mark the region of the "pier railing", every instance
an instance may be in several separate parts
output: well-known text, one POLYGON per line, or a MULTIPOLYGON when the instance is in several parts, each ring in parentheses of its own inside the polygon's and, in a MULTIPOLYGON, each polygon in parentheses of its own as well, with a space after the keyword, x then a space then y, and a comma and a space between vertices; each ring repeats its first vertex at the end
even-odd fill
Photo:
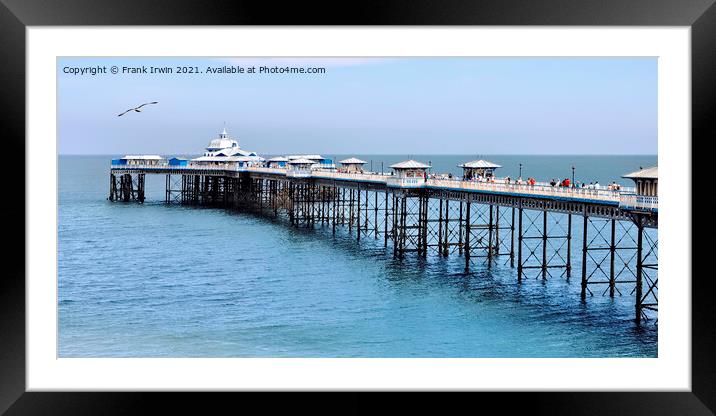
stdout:
POLYGON ((237 168, 238 171, 242 171, 262 173, 285 175, 289 171, 285 168, 277 168, 261 167, 257 167, 254 166, 250 167, 241 167, 237 168))
POLYGON ((327 179, 334 179, 376 182, 386 183, 386 181, 391 175, 376 173, 341 172, 323 170, 313 171, 312 177, 327 179))
POLYGON ((525 194, 539 196, 558 196, 588 199, 595 199, 614 202, 620 201, 620 191, 597 189, 574 187, 560 187, 556 186, 535 184, 535 185, 500 182, 489 182, 467 181, 456 179, 428 179, 425 186, 439 188, 447 188, 461 190, 470 190, 494 192, 501 192, 525 194))
POLYGON ((622 194, 620 200, 620 208, 628 209, 632 209, 647 210, 653 211, 658 209, 658 196, 648 196, 632 194, 622 194))
MULTIPOLYGON (((301 178, 305 178, 312 177, 312 170, 310 169, 289 169, 282 172, 288 177, 301 178)), ((246 170, 250 171, 254 171, 254 168, 249 168, 246 170)))

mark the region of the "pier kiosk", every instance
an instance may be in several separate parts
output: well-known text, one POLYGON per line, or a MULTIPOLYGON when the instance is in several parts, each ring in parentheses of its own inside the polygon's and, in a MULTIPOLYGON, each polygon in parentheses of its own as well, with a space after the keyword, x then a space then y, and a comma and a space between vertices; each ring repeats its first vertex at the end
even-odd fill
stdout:
POLYGON ((188 159, 184 158, 174 157, 168 160, 168 166, 175 167, 187 167, 188 165, 188 159))
POLYGON ((394 171, 395 173, 392 177, 388 178, 387 185, 391 187, 414 188, 423 187, 427 180, 427 174, 426 170, 432 166, 411 159, 390 166, 394 171))
POLYGON ((635 182, 636 190, 635 194, 623 194, 620 198, 620 208, 629 209, 636 209, 652 211, 658 209, 658 166, 655 166, 626 174, 621 177, 631 179, 635 182))
POLYGON ((286 177, 303 178, 310 177, 312 170, 312 166, 316 164, 315 161, 309 159, 303 158, 299 158, 297 159, 293 159, 288 162, 289 167, 286 173, 286 177))
POLYGON ((502 166, 491 162, 480 159, 465 163, 457 166, 463 168, 463 180, 467 181, 474 180, 493 178, 494 176, 495 169, 502 167, 502 166))
POLYGON ((338 162, 342 165, 341 170, 344 173, 363 173, 363 165, 368 162, 353 157, 351 158, 345 159, 338 162))
POLYGON ((272 168, 282 168, 282 169, 287 167, 287 163, 289 159, 285 157, 275 157, 270 159, 266 162, 268 162, 267 167, 272 168))

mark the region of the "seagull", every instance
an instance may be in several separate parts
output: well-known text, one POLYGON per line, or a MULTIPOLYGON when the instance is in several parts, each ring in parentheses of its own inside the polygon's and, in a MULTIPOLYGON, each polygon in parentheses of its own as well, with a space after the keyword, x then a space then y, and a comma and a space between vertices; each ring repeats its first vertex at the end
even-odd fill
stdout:
POLYGON ((141 112, 140 108, 146 105, 153 104, 158 104, 157 100, 152 102, 150 102, 142 104, 140 106, 133 108, 131 108, 120 114, 116 117, 119 117, 129 112, 133 111, 137 112, 141 112))

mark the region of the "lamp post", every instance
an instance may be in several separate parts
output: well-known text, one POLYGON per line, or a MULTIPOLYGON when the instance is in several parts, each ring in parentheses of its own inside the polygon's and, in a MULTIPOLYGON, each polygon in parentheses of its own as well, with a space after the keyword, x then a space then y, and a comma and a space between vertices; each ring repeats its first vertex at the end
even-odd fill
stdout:
POLYGON ((522 174, 522 163, 519 163, 519 176, 518 176, 521 180, 522 174))
POLYGON ((381 174, 382 176, 384 172, 383 171, 383 161, 381 161, 381 174))
POLYGON ((572 183, 574 187, 575 181, 575 166, 573 165, 571 166, 572 174, 572 183))

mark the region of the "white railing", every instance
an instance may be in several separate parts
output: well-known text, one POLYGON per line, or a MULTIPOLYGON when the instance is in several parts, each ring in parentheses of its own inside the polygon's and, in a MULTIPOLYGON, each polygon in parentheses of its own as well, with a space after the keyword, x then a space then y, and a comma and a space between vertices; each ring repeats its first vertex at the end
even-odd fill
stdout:
POLYGON ((284 172, 287 177, 299 177, 304 178, 311 177, 312 173, 311 169, 290 169, 284 172))
POLYGON ((356 180, 380 182, 385 183, 386 179, 390 177, 390 175, 384 175, 376 173, 340 172, 331 171, 323 170, 313 170, 313 177, 328 179, 356 180))
POLYGON ((426 182, 425 178, 419 177, 391 177, 387 179, 387 186, 391 187, 412 188, 420 188, 425 186, 426 182))
POLYGON ((647 196, 632 194, 626 194, 622 195, 621 194, 620 205, 621 208, 633 209, 637 209, 658 210, 658 196, 647 196))
POLYGON ((249 167, 240 167, 236 170, 242 171, 246 171, 262 173, 279 174, 285 175, 289 171, 285 168, 276 168, 262 167, 253 166, 249 167))

